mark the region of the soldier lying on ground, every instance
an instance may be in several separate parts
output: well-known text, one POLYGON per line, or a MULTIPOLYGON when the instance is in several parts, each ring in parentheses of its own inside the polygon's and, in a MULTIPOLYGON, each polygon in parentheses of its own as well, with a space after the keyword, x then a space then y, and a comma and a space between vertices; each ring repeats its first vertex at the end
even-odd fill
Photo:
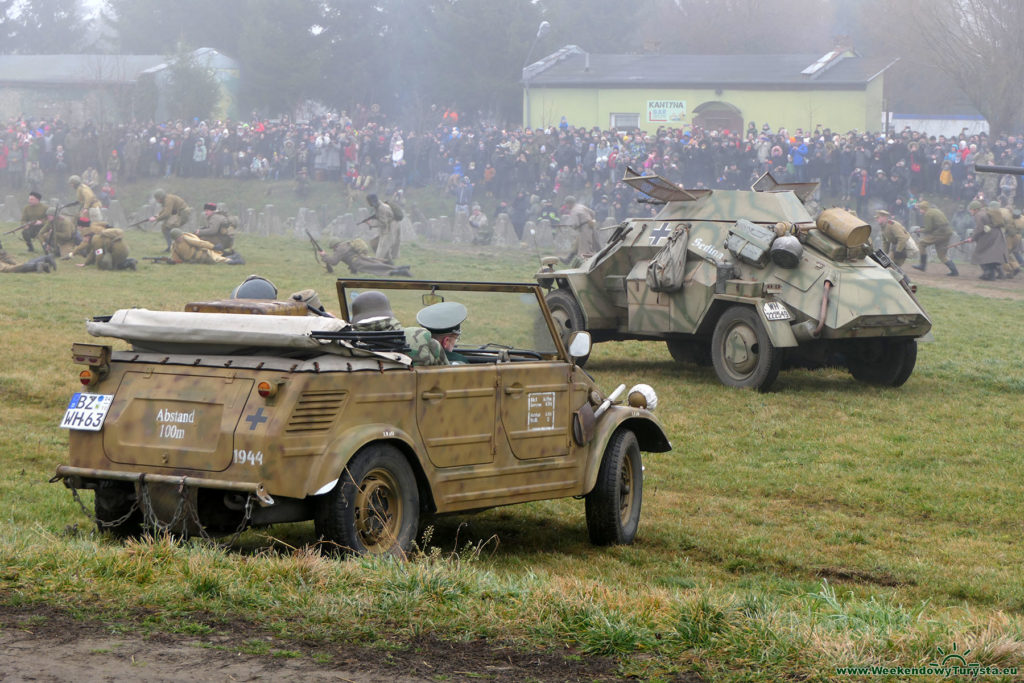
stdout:
POLYGON ((332 266, 336 265, 340 262, 344 262, 352 274, 365 273, 380 275, 411 277, 410 266, 397 266, 371 255, 369 246, 363 239, 356 239, 345 241, 334 238, 329 242, 330 254, 324 251, 319 252, 324 262, 332 266))
POLYGON ((0 244, 0 273, 15 273, 44 272, 49 273, 56 270, 56 263, 51 255, 41 256, 24 263, 19 263, 4 250, 2 244, 0 244))

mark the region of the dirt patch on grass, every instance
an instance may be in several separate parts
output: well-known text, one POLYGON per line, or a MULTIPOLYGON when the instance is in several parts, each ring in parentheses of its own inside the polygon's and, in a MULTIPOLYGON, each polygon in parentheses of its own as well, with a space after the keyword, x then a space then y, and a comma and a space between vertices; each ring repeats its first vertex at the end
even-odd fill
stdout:
MULTIPOLYGON (((76 618, 63 610, 47 606, 15 607, 0 605, 0 651, 4 651, 4 678, 15 680, 56 681, 74 680, 85 683, 114 680, 181 681, 272 680, 336 681, 401 683, 426 680, 551 681, 602 681, 621 680, 616 663, 610 659, 580 655, 568 650, 522 651, 499 641, 449 642, 429 634, 387 650, 343 644, 283 639, 246 622, 204 621, 199 615, 192 623, 205 624, 213 630, 202 636, 147 632, 133 620, 106 622, 76 618)), ((676 680, 697 683, 703 679, 691 673, 676 680)))
POLYGON ((904 266, 904 270, 913 283, 969 293, 990 298, 1000 298, 1016 300, 1024 300, 1024 272, 1015 278, 990 281, 980 280, 981 270, 979 266, 968 264, 957 264, 960 275, 956 277, 947 276, 948 270, 945 265, 933 262, 929 264, 926 271, 922 272, 911 267, 910 260, 904 266))
POLYGON ((825 567, 816 571, 815 575, 821 578, 870 584, 888 587, 896 587, 916 584, 911 580, 902 580, 888 572, 876 572, 840 567, 825 567))

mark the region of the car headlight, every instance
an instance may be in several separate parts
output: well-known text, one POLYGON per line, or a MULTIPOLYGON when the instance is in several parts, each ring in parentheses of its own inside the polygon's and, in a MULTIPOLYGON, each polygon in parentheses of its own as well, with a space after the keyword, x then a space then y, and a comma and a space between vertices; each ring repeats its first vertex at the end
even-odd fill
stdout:
POLYGON ((628 404, 633 407, 638 408, 643 408, 652 411, 657 407, 658 399, 655 391, 649 384, 638 384, 630 389, 628 395, 628 404))

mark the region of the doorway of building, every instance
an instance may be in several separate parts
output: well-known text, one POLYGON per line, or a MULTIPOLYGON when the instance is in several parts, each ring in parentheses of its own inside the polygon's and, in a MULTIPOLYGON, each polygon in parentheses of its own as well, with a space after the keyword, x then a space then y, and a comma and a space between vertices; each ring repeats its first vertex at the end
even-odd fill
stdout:
POLYGON ((701 127, 706 130, 728 131, 743 135, 743 116, 741 111, 733 105, 725 102, 717 101, 709 101, 701 104, 694 109, 693 125, 701 127))

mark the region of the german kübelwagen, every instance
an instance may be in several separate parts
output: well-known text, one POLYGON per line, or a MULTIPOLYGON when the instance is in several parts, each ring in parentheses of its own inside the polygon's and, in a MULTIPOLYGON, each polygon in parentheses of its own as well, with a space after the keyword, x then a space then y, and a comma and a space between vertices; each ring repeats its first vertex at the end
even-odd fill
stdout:
POLYGON ((228 535, 254 526, 314 519, 317 535, 331 546, 358 553, 402 553, 413 544, 421 515, 455 513, 542 499, 584 497, 589 538, 597 544, 631 543, 639 523, 643 473, 640 451, 667 452, 670 443, 652 413, 657 398, 646 384, 605 396, 571 357, 589 352, 589 335, 579 334, 564 346, 537 285, 519 284, 338 280, 341 318, 312 316, 284 301, 240 300, 189 304, 186 312, 123 310, 87 323, 89 334, 123 341, 73 344, 72 357, 81 367, 82 391, 72 396, 61 425, 70 430, 70 460, 54 476, 75 490, 92 489, 98 526, 123 537, 155 528, 178 534, 228 535), (407 334, 397 320, 413 322, 420 307, 446 298, 467 305, 470 317, 461 328, 460 364, 418 366, 410 360, 407 334), (387 292, 396 326, 366 329, 346 322, 356 292, 387 292), (537 342, 537 329, 549 329, 546 341, 537 342))
POLYGON ((637 339, 664 340, 673 359, 713 365, 722 384, 767 391, 784 365, 806 367, 844 365, 859 381, 894 387, 904 384, 915 367, 918 340, 930 332, 931 321, 919 304, 907 277, 883 254, 871 251, 869 226, 843 209, 829 209, 812 218, 804 203, 815 184, 778 184, 767 174, 750 191, 686 190, 658 176, 640 176, 628 169, 623 181, 663 205, 656 217, 630 219, 615 228, 604 247, 577 268, 554 271, 555 259, 547 259, 535 279, 550 292, 545 297, 564 338, 579 330, 590 331, 594 342, 637 339))

